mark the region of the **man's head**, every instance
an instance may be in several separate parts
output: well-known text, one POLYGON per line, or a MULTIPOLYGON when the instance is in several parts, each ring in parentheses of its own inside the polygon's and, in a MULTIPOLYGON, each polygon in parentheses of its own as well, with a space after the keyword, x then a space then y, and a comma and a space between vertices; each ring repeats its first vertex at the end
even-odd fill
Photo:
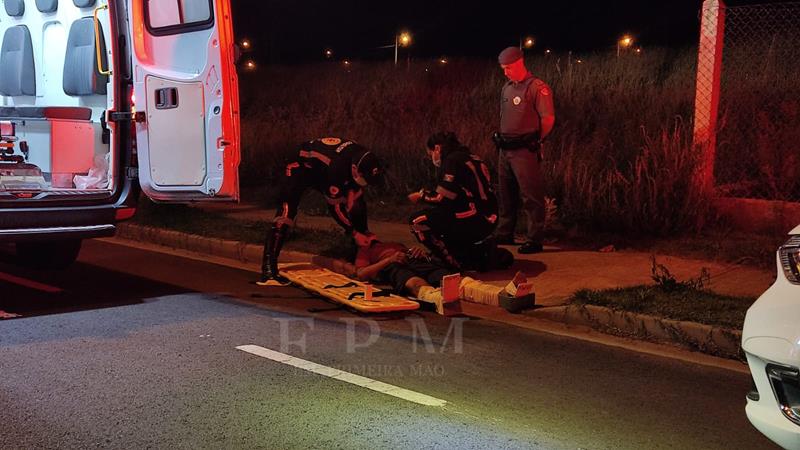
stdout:
POLYGON ((499 54, 498 61, 506 77, 511 81, 518 82, 524 80, 528 73, 528 71, 524 63, 523 52, 517 47, 508 47, 499 54))
POLYGON ((452 150, 460 147, 461 145, 455 133, 451 132, 438 132, 429 137, 426 144, 426 150, 434 165, 437 167, 441 166, 442 152, 447 153, 452 150))
POLYGON ((376 185, 382 180, 384 173, 384 168, 379 158, 373 153, 369 151, 366 151, 354 160, 351 168, 353 180, 359 185, 363 187, 369 185, 376 185))

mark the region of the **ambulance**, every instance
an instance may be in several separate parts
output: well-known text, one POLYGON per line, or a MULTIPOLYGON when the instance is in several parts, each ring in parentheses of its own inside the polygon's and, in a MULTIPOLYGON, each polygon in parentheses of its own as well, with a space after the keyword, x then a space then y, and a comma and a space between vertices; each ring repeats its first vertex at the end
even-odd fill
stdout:
POLYGON ((0 0, 0 237, 0 244, 13 247, 18 262, 40 267, 65 267, 76 259, 83 239, 114 235, 117 223, 133 216, 140 191, 158 202, 237 201, 240 152, 238 89, 230 0, 0 0))

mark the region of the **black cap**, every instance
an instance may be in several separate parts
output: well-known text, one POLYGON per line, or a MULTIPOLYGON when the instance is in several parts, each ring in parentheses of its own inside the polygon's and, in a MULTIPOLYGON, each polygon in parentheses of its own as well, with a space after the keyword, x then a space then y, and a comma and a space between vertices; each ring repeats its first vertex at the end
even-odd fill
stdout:
POLYGON ((370 185, 374 185, 380 182, 384 174, 384 168, 382 163, 378 157, 373 153, 367 150, 359 159, 356 164, 357 169, 358 171, 370 185))
POLYGON ((440 145, 445 148, 449 149, 454 148, 461 146, 461 145, 457 136, 454 132, 447 131, 445 132, 438 132, 431 135, 428 139, 426 143, 428 149, 433 150, 436 145, 440 145))
POLYGON ((504 65, 508 65, 513 63, 522 58, 523 58, 523 52, 517 47, 508 47, 499 54, 498 59, 499 64, 504 65))

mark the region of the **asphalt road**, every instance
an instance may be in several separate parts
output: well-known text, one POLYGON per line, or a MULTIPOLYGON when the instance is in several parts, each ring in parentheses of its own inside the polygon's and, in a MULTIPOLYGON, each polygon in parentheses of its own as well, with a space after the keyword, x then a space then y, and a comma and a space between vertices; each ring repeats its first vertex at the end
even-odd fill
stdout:
POLYGON ((371 318, 331 309, 331 305, 294 288, 262 288, 249 284, 256 274, 223 266, 101 242, 86 242, 78 263, 64 272, 39 272, 17 268, 0 258, 0 310, 22 317, 0 321, 0 448, 458 448, 756 449, 775 448, 750 425, 744 414, 744 396, 751 383, 746 375, 479 320, 450 320, 427 312, 371 318), (446 402, 445 406, 427 406, 238 350, 242 345, 253 345, 376 380, 446 402))

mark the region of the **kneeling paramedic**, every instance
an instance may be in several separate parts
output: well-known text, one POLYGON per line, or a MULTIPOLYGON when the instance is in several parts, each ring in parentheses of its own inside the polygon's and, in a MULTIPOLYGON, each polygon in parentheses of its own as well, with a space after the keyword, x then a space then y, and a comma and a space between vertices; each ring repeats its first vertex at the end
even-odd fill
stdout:
MULTIPOLYGON (((418 241, 430 249, 432 253, 455 270, 475 269, 486 270, 490 268, 491 261, 496 254, 496 247, 489 238, 495 228, 498 217, 498 203, 490 183, 491 178, 486 164, 461 144, 454 133, 442 132, 432 135, 427 142, 427 151, 437 169, 437 186, 433 192, 423 190, 411 194, 407 197, 414 203, 422 202, 430 206, 411 217, 411 228, 418 241)), ((505 260, 511 254, 506 251, 502 256, 505 260)), ((511 265, 507 260, 500 265, 507 266, 511 265)))
POLYGON ((266 237, 263 253, 261 277, 257 284, 266 285, 275 282, 282 284, 288 282, 279 274, 277 260, 289 230, 294 223, 301 197, 307 189, 312 188, 323 194, 328 204, 329 212, 336 222, 351 236, 370 235, 367 224, 367 212, 362 189, 368 185, 374 185, 380 181, 383 175, 383 169, 380 161, 375 154, 353 141, 330 137, 306 142, 299 147, 298 152, 286 166, 280 184, 279 202, 274 221, 266 237))

